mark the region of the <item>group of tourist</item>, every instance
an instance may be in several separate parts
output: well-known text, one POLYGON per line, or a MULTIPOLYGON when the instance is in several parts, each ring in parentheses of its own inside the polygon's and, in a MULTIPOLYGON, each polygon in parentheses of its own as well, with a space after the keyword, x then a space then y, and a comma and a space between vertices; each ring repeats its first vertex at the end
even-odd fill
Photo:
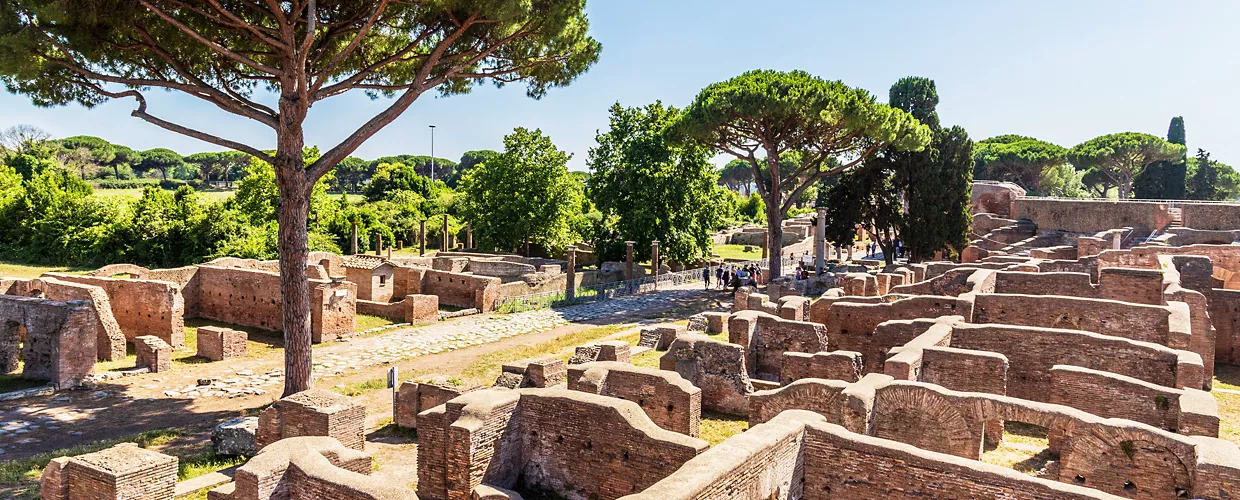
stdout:
MULTIPOLYGON (((714 285, 716 289, 731 287, 735 289, 748 285, 757 285, 762 272, 760 267, 750 264, 742 267, 721 265, 714 269, 714 285)), ((708 266, 703 269, 702 274, 705 288, 710 289, 712 285, 712 269, 708 266)))

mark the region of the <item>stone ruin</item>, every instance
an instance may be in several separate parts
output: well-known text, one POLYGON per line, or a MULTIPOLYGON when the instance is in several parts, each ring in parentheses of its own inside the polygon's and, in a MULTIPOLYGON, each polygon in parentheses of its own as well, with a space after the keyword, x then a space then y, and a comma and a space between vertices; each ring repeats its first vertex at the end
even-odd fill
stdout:
MULTIPOLYGON (((839 286, 812 300, 779 282, 776 290, 741 289, 731 311, 701 314, 687 326, 655 325, 642 328, 637 347, 606 340, 579 347, 570 359, 528 360, 506 364, 494 388, 480 388, 437 377, 400 384, 393 405, 396 425, 418 429, 417 491, 374 483, 360 437, 365 413, 339 395, 295 395, 264 411, 259 427, 261 451, 209 498, 238 499, 280 497, 487 499, 542 497, 645 500, 727 498, 798 499, 913 497, 936 498, 1105 499, 1240 498, 1240 447, 1220 438, 1219 406, 1209 392, 1215 365, 1240 363, 1240 247, 1225 220, 1240 213, 1233 205, 1040 200, 1003 186, 975 191, 975 234, 1003 243, 999 248, 977 247, 965 262, 930 262, 844 276, 839 286), (989 451, 1006 443, 1013 432, 1032 433, 1046 443, 1029 474, 984 462, 989 451), (746 418, 751 428, 712 447, 700 439, 704 410, 746 418), (660 350, 659 369, 635 367, 625 361, 644 349, 660 350)), ((74 459, 58 459, 43 481, 58 482, 74 459)), ((459 273, 469 264, 452 261, 441 264, 459 273)))

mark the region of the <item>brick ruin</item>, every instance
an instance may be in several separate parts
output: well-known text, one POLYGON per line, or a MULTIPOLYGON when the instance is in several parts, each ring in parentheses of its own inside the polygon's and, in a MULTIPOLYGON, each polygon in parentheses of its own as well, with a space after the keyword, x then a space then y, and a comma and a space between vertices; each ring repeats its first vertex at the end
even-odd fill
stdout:
MULTIPOLYGON (((417 429, 417 436, 416 489, 394 488, 368 477, 371 461, 362 438, 365 410, 347 398, 323 390, 291 395, 262 413, 257 437, 261 451, 208 497, 219 500, 282 497, 469 499, 556 498, 587 500, 890 498, 1151 499, 1240 497, 1240 446, 1220 438, 1220 407, 1210 392, 1215 365, 1240 362, 1240 246, 1229 218, 1240 213, 1231 205, 1043 200, 996 182, 974 191, 974 243, 961 262, 913 263, 887 269, 850 268, 834 288, 813 299, 783 281, 738 291, 730 312, 713 311, 690 318, 688 325, 644 325, 634 345, 607 339, 578 347, 566 364, 563 357, 507 362, 493 387, 481 387, 434 375, 399 384, 392 403, 395 425, 417 429), (1030 452, 1028 473, 985 462, 988 453, 1009 444, 1016 435, 1045 444, 1030 452), (747 420, 750 428, 711 447, 703 439, 703 414, 729 414, 747 420), (646 350, 658 350, 659 369, 635 366, 630 362, 646 350)), ((418 261, 389 261, 364 270, 371 287, 366 299, 358 286, 357 311, 428 295, 447 305, 484 303, 510 284, 529 285, 521 276, 555 273, 550 265, 462 253, 418 261), (375 301, 374 284, 389 283, 392 296, 375 301)), ((50 464, 43 482, 64 485, 73 457, 50 464)), ((318 263, 327 277, 349 273, 348 261, 318 263)), ((201 314, 201 298, 185 301, 186 314, 201 314)), ((205 266, 239 270, 238 263, 217 264, 205 266)))

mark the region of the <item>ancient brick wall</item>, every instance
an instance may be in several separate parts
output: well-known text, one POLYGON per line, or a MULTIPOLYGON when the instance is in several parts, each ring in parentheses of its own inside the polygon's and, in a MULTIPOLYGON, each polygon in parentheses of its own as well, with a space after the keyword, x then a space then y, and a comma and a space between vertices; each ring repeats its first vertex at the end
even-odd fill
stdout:
POLYGON ((735 415, 745 415, 748 411, 747 395, 754 391, 745 363, 746 351, 741 345, 722 342, 697 334, 680 335, 660 359, 660 369, 674 371, 697 387, 702 388, 702 408, 735 415))
POLYGON ((1012 203, 1018 198, 1027 194, 1024 189, 1015 184, 1006 182, 974 182, 972 186, 970 203, 972 208, 971 212, 975 214, 991 214, 1002 217, 1009 217, 1012 211, 1012 203))
POLYGON ((67 493, 69 499, 97 499, 101 500, 120 499, 173 499, 178 467, 178 458, 141 448, 133 443, 123 443, 100 451, 72 457, 62 472, 67 478, 67 493))
POLYGON ((752 352, 753 366, 750 373, 766 374, 770 377, 778 377, 783 363, 783 353, 788 352, 813 353, 827 350, 828 346, 826 326, 811 322, 787 320, 767 315, 756 316, 754 324, 753 335, 748 345, 748 350, 752 352))
POLYGON ((1237 228, 1238 221, 1240 221, 1240 204, 1221 204, 1182 202, 1181 207, 1182 225, 1186 228, 1209 230, 1232 230, 1237 228))
POLYGON ((869 304, 851 303, 835 303, 829 311, 826 323, 829 350, 848 350, 862 353, 866 373, 880 371, 887 354, 892 347, 903 345, 922 333, 909 328, 878 331, 878 325, 886 321, 958 315, 969 317, 972 303, 968 300, 951 297, 928 296, 906 298, 890 303, 869 304))
POLYGON ((393 417, 396 425, 408 428, 417 428, 417 417, 419 413, 443 404, 463 394, 483 388, 476 385, 460 383, 443 377, 432 377, 418 382, 412 381, 406 381, 399 386, 393 406, 393 417))
POLYGON ((1209 257, 1212 261, 1214 277, 1223 283, 1219 288, 1240 289, 1240 245, 1206 245, 1202 244, 1177 247, 1159 246, 1137 247, 1126 250, 1114 250, 1104 252, 1098 256, 1098 267, 1128 267, 1154 269, 1160 268, 1158 255, 1192 255, 1209 257))
POLYGON ((831 379, 853 382, 858 381, 863 373, 863 362, 861 353, 850 351, 839 351, 808 353, 788 351, 783 353, 779 376, 779 382, 785 385, 797 380, 808 378, 831 379))
POLYGON ((421 293, 439 296, 440 304, 469 308, 476 308, 483 312, 488 312, 493 309, 501 282, 499 278, 478 276, 435 270, 427 270, 424 276, 421 293))
POLYGON ((1179 355, 1176 351, 1159 345, 1082 331, 986 324, 956 324, 953 328, 950 347, 999 353, 1008 358, 1008 372, 1007 395, 1033 401, 1046 401, 1051 381, 1051 368, 1056 365, 1074 365, 1129 376, 1167 387, 1176 388, 1179 355))
MULTIPOLYGON (((241 325, 253 326, 269 330, 278 331, 282 329, 283 319, 279 275, 271 272, 249 269, 200 266, 195 278, 200 286, 198 310, 199 317, 241 325)), ((311 280, 310 289, 312 339, 316 342, 328 341, 340 336, 349 336, 353 334, 355 313, 356 287, 353 283, 311 280)))
POLYGON ((525 389, 517 391, 481 391, 467 394, 419 415, 418 496, 425 499, 470 500, 473 487, 483 484, 574 499, 598 498, 607 500, 642 490, 675 471, 684 463, 709 447, 706 442, 659 428, 633 402, 586 393, 559 389, 525 389))
POLYGON ((137 336, 148 335, 159 337, 176 349, 184 346, 183 332, 185 312, 185 302, 179 285, 169 281, 120 279, 105 277, 79 276, 49 272, 48 276, 60 280, 99 286, 107 292, 113 315, 127 339, 131 341, 137 336))
POLYGON ((848 398, 843 392, 850 384, 840 380, 814 379, 801 379, 778 388, 754 392, 750 395, 748 419, 751 427, 770 421, 783 412, 789 410, 807 410, 823 416, 830 423, 847 426, 850 421, 855 421, 856 417, 850 416, 847 402, 848 398))
POLYGON ((962 349, 947 347, 932 346, 923 348, 920 376, 919 381, 935 384, 953 390, 965 392, 981 392, 1000 395, 1007 395, 1008 363, 1007 357, 1000 353, 962 349))
POLYGON ((1165 203, 1129 201, 1067 200, 1055 199, 1021 198, 1014 201, 1012 219, 1028 219, 1038 226, 1040 232, 1056 230, 1075 233, 1094 233, 1120 227, 1141 227, 1160 230, 1168 226, 1174 219, 1165 203))
POLYGON ((809 321, 825 324, 829 315, 829 311, 832 306, 837 303, 867 303, 871 304, 887 302, 891 297, 870 297, 838 296, 834 297, 825 295, 811 302, 809 313, 809 321))
POLYGON ((1179 428, 1180 412, 1179 400, 1183 391, 1116 374, 1072 366, 1059 365, 1052 368, 1047 402, 1076 408, 1104 418, 1124 418, 1174 432, 1179 428))
POLYGON ((678 375, 667 371, 636 367, 627 363, 602 361, 569 366, 568 372, 568 389, 627 400, 636 403, 655 424, 664 429, 695 437, 699 435, 699 425, 701 413, 701 390, 678 375))
POLYGON ((972 322, 1083 330, 1164 345, 1168 345, 1171 312, 1167 307, 1133 304, 1110 300, 1069 297, 1004 294, 979 294, 974 301, 972 322))
POLYGON ((362 451, 345 447, 333 438, 304 436, 281 440, 267 447, 236 470, 232 500, 253 500, 273 498, 326 498, 350 500, 397 499, 414 499, 413 492, 398 486, 386 484, 368 477, 372 469, 372 458, 362 451))
POLYGON ((1210 291, 1209 300, 1209 314, 1211 323, 1216 330, 1215 361, 1221 363, 1240 364, 1240 290, 1230 290, 1216 289, 1210 291))
POLYGON ((1099 289, 1101 298, 1139 304, 1154 305, 1163 305, 1164 275, 1162 270, 1113 267, 1108 267, 1099 270, 1099 289))
POLYGON ((1058 295, 1089 298, 1099 298, 1100 293, 1097 287, 1091 281, 1089 273, 1063 272, 1033 272, 999 271, 995 273, 995 282, 994 293, 1007 294, 1040 295, 1058 295))
POLYGON ((896 491, 910 498, 973 498, 1036 499, 1096 499, 1113 497, 1090 489, 1072 486, 1020 474, 1009 469, 922 450, 895 442, 851 433, 838 427, 825 424, 816 424, 807 429, 804 447, 804 489, 808 491, 830 493, 817 498, 886 498, 896 491))
POLYGON ((25 329, 25 340, 21 347, 21 357, 23 361, 22 378, 47 381, 61 389, 75 387, 88 375, 92 373, 97 355, 96 345, 98 320, 90 303, 81 301, 59 302, 46 299, 0 295, 0 338, 0 362, 7 363, 16 347, 17 334, 19 327, 25 329))
POLYGON ((364 449, 364 431, 365 407, 355 402, 349 397, 321 389, 312 389, 284 397, 260 413, 259 427, 256 433, 256 448, 261 450, 268 445, 285 438, 304 436, 325 436, 334 438, 347 447, 358 450, 364 449))
POLYGON ((108 361, 123 359, 126 355, 126 337, 113 315, 110 300, 105 290, 98 286, 59 280, 51 277, 30 280, 15 280, 6 292, 0 286, 0 293, 22 296, 36 296, 60 302, 75 301, 85 301, 90 303, 97 318, 96 332, 97 336, 96 343, 98 359, 108 361))

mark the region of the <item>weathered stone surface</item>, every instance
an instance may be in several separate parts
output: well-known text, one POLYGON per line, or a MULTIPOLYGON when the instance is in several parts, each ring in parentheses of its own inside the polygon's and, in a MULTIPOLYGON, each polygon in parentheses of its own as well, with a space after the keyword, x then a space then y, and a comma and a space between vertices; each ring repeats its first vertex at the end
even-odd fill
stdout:
POLYGON ((197 355, 216 361, 241 357, 245 357, 247 349, 247 342, 248 334, 245 332, 226 328, 205 326, 197 329, 197 355))
POLYGON ((214 427, 211 436, 213 448, 217 454, 235 456, 253 456, 256 452, 255 438, 259 421, 259 417, 239 417, 220 423, 214 427))
POLYGON ((149 369, 151 373, 165 372, 171 369, 171 360, 172 350, 170 346, 160 338, 152 336, 140 336, 135 339, 136 359, 137 367, 149 369))
POLYGON ((745 349, 739 345, 721 342, 699 334, 686 334, 678 337, 666 354, 660 358, 660 369, 674 371, 694 385, 702 389, 702 406, 706 409, 737 415, 745 415, 748 411, 747 395, 754 391, 745 365, 745 349))

